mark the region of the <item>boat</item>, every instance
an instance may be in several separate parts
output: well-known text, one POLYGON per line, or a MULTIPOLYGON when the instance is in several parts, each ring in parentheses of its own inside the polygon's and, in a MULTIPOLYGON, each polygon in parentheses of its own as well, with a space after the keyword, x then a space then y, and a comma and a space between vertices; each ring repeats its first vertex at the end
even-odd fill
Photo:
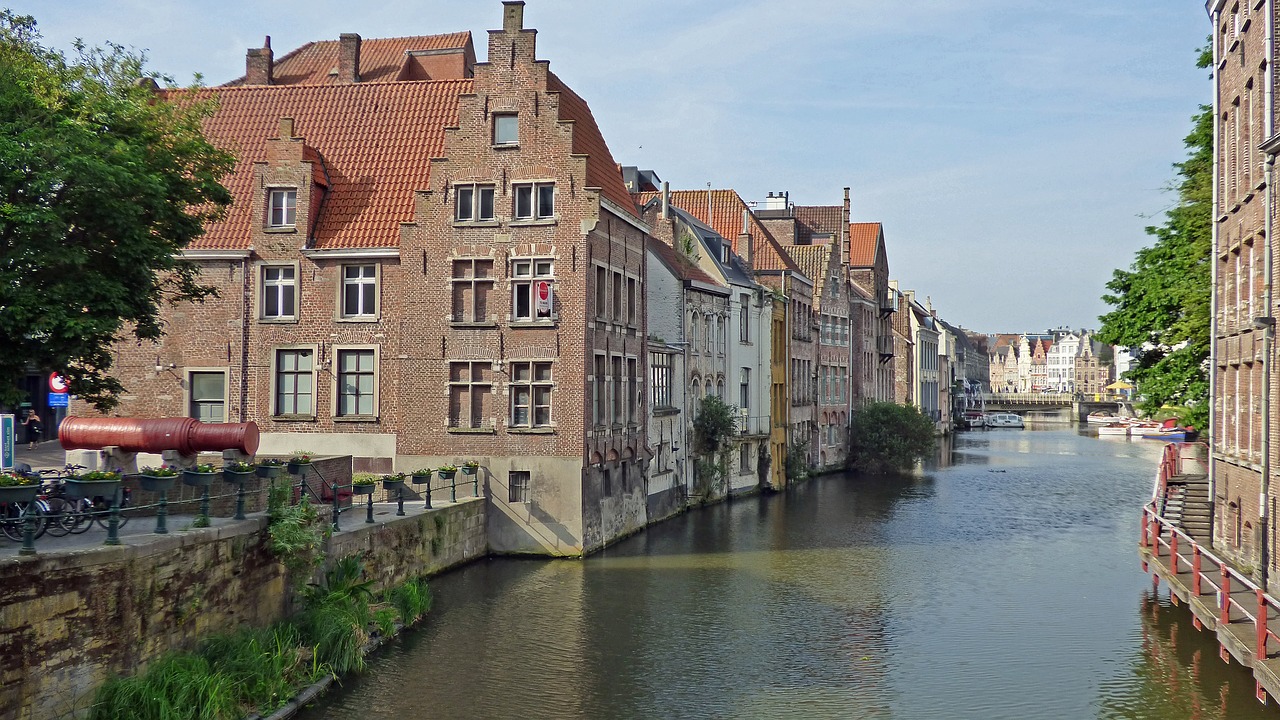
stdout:
POLYGON ((1022 416, 1012 413, 990 413, 984 416, 985 427, 994 428, 1025 428, 1024 422, 1022 416))
POLYGON ((1144 439, 1153 439, 1171 442, 1180 442, 1185 440, 1186 431, 1182 428, 1152 428, 1139 431, 1135 430, 1133 434, 1137 435, 1144 439))
POLYGON ((1104 425, 1098 427, 1098 435, 1127 436, 1131 434, 1131 425, 1121 422, 1115 422, 1104 425))
POLYGON ((971 429, 976 428, 980 428, 985 426, 985 415, 980 411, 969 410, 963 413, 962 418, 967 428, 971 429))
POLYGON ((1125 418, 1121 416, 1110 415, 1102 411, 1096 411, 1089 414, 1086 418, 1087 424, 1100 424, 1105 425, 1124 422, 1125 418))

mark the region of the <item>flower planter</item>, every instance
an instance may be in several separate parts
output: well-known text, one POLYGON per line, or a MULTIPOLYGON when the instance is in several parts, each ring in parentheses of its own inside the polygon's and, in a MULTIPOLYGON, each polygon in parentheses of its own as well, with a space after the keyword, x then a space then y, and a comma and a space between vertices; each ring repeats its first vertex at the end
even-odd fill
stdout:
POLYGON ((97 497, 113 498, 121 484, 121 480, 95 481, 84 481, 74 478, 68 478, 63 482, 66 495, 72 499, 86 498, 91 499, 97 497))
POLYGON ((414 484, 425 484, 430 482, 433 473, 422 473, 420 474, 413 474, 410 481, 414 484))
POLYGON ((384 489, 390 492, 398 491, 404 488, 404 480, 400 479, 395 480, 384 480, 382 481, 384 489))
POLYGON ((461 467, 461 471, 464 475, 469 476, 475 475, 478 469, 478 466, 465 466, 465 465, 461 467))
POLYGON ((268 479, 277 478, 280 474, 282 469, 282 465, 258 465, 255 472, 259 477, 268 479))
POLYGON ((225 469, 221 471, 224 482, 237 485, 243 485, 248 483, 251 479, 255 477, 255 471, 233 471, 225 469))
POLYGON ((23 502, 30 502, 35 500, 40 490, 40 484, 0 487, 0 502, 4 503, 23 502))
POLYGON ((177 476, 162 476, 140 475, 137 476, 140 487, 145 491, 157 493, 163 491, 169 491, 174 486, 177 476))
POLYGON ((455 477, 456 471, 438 470, 437 473, 440 478, 446 480, 451 480, 455 477))
POLYGON ((185 485, 196 487, 206 487, 210 486, 220 473, 216 472, 210 472, 206 473, 190 471, 189 470, 182 473, 182 480, 185 485))
POLYGON ((360 484, 352 486, 352 493, 356 495, 371 495, 376 487, 375 484, 369 483, 371 484, 360 484))
POLYGON ((313 464, 310 462, 299 462, 289 461, 287 464, 287 471, 291 474, 299 474, 304 470, 313 464))

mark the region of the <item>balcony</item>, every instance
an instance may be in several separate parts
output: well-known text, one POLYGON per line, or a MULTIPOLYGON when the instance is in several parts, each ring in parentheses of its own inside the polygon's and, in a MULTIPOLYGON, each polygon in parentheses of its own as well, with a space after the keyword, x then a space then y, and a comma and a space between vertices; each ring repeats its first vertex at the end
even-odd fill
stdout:
POLYGON ((875 340, 876 342, 876 348, 882 363, 894 357, 893 336, 877 336, 875 340))
POLYGON ((885 295, 880 298, 880 313, 882 317, 898 311, 898 297, 896 292, 890 289, 886 291, 885 295))
POLYGON ((754 416, 752 415, 740 415, 737 419, 737 423, 739 434, 743 436, 765 436, 769 435, 771 427, 771 418, 767 415, 754 416))

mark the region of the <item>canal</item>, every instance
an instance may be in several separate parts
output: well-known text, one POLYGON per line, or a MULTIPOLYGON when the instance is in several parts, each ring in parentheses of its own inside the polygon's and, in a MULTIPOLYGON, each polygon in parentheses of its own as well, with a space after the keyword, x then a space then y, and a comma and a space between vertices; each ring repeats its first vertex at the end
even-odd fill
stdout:
POLYGON ((751 498, 688 513, 583 561, 489 560, 433 580, 436 605, 425 625, 380 653, 363 676, 351 680, 301 717, 365 720, 388 718, 1150 718, 1280 718, 1280 711, 1256 703, 1251 675, 1237 665, 1225 666, 1210 635, 1193 630, 1186 608, 1170 606, 1166 591, 1154 596, 1136 550, 1140 506, 1150 495, 1160 445, 1154 442, 1100 439, 1061 427, 962 433, 918 476, 904 479, 828 476, 772 497, 751 498))

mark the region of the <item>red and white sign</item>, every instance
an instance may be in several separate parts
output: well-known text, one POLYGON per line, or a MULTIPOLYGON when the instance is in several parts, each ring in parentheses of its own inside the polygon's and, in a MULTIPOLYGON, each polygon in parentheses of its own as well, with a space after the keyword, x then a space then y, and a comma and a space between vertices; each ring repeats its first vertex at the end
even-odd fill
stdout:
POLYGON ((552 297, 553 293, 550 281, 536 281, 536 317, 549 319, 551 317, 552 297))
POLYGON ((59 372, 54 372, 49 375, 48 382, 49 388, 51 392, 60 394, 68 392, 68 386, 65 378, 59 372))

